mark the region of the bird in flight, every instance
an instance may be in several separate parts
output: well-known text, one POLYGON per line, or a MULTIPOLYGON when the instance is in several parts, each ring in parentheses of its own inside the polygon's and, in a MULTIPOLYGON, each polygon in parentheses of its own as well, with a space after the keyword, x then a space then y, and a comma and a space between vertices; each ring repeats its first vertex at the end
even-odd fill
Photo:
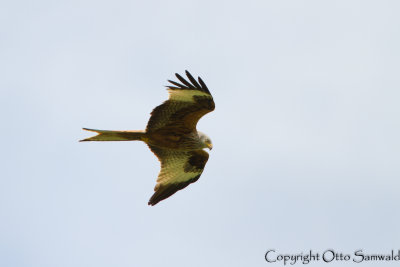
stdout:
POLYGON ((123 131, 101 130, 83 128, 84 130, 96 132, 97 135, 79 141, 142 141, 146 143, 161 163, 161 168, 153 194, 147 204, 154 206, 159 202, 169 197, 178 191, 197 181, 204 170, 205 165, 210 155, 203 149, 207 148, 211 150, 213 146, 210 138, 205 134, 196 130, 196 125, 201 117, 215 109, 215 104, 213 98, 203 80, 198 76, 198 81, 186 70, 187 81, 177 73, 175 74, 180 83, 174 81, 168 80, 172 85, 166 86, 170 97, 165 102, 153 109, 149 121, 145 130, 123 131))

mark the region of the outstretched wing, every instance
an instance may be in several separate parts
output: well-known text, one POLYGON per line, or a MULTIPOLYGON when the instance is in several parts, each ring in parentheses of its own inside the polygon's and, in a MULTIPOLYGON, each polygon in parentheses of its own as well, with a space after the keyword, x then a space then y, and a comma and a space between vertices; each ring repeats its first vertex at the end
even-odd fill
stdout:
POLYGON ((158 158, 161 163, 161 169, 157 179, 157 183, 154 189, 155 192, 147 203, 152 206, 169 197, 178 191, 197 181, 202 173, 209 156, 209 154, 203 150, 185 151, 180 151, 165 149, 149 145, 149 146, 152 151, 158 158))
POLYGON ((146 130, 148 133, 155 132, 159 130, 167 130, 176 134, 180 133, 185 134, 195 131, 197 123, 202 116, 215 109, 215 104, 211 95, 207 87, 200 77, 198 79, 198 83, 188 71, 185 71, 189 81, 185 80, 183 77, 176 73, 176 76, 182 84, 169 80, 169 82, 175 86, 167 86, 169 94, 169 99, 162 104, 156 107, 152 112, 146 130))

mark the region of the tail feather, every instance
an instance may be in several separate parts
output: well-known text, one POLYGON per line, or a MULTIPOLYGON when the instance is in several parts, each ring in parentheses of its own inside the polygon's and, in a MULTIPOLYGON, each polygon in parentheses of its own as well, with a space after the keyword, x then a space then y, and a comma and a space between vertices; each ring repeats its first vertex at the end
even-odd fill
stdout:
POLYGON ((146 135, 145 131, 120 131, 102 130, 83 128, 83 130, 89 131, 97 133, 97 135, 92 137, 81 140, 80 141, 80 142, 85 141, 135 141, 133 140, 145 141, 146 139, 146 135))

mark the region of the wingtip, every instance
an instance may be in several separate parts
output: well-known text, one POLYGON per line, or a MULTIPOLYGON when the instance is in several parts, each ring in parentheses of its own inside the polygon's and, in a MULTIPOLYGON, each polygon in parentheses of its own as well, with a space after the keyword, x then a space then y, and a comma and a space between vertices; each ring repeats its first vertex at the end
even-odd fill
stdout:
POLYGON ((149 207, 150 206, 154 206, 160 202, 161 201, 165 199, 163 197, 162 199, 155 197, 157 196, 157 192, 155 192, 151 197, 148 202, 149 207))
POLYGON ((182 83, 180 83, 170 80, 167 81, 173 85, 169 85, 165 86, 169 89, 174 90, 189 90, 198 90, 206 93, 210 95, 212 95, 211 94, 201 77, 199 75, 197 80, 194 78, 188 70, 184 70, 188 80, 182 77, 179 73, 175 73, 176 78, 182 83))
POLYGON ((148 202, 148 205, 150 206, 154 206, 159 202, 155 202, 150 199, 148 202))

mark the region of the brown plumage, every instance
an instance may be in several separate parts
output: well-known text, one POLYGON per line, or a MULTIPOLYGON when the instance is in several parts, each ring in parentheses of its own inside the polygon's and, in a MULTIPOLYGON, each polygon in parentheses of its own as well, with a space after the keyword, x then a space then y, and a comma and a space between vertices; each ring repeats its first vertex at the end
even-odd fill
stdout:
POLYGON ((198 180, 203 171, 209 155, 203 148, 212 149, 212 144, 210 138, 196 129, 197 123, 201 117, 215 109, 215 105, 212 97, 207 87, 200 77, 197 82, 190 73, 186 71, 188 81, 178 74, 175 75, 181 83, 169 80, 174 86, 167 86, 169 94, 169 99, 162 104, 156 107, 152 112, 145 131, 119 131, 97 130, 82 128, 86 130, 95 132, 99 134, 97 135, 80 141, 132 141, 137 140, 145 142, 157 157, 161 164, 161 168, 153 194, 148 203, 150 205, 154 205, 198 180))

